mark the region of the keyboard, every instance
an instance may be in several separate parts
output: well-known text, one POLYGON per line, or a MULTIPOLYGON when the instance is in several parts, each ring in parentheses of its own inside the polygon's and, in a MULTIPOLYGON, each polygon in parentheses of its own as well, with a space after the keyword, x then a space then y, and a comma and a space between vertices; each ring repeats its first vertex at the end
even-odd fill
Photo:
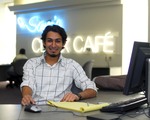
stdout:
POLYGON ((116 102, 117 103, 112 103, 107 106, 104 107, 99 110, 102 112, 110 112, 121 113, 126 112, 130 110, 132 110, 138 107, 139 107, 144 104, 147 103, 147 98, 145 97, 136 97, 138 98, 133 98, 128 100, 116 102))

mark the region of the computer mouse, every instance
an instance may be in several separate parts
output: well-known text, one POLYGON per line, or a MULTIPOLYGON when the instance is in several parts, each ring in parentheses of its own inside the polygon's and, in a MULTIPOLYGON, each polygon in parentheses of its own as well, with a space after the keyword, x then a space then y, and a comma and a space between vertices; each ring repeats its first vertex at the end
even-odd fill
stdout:
POLYGON ((24 111, 36 113, 38 113, 42 111, 40 107, 36 105, 32 104, 28 104, 30 105, 26 105, 24 109, 24 111))

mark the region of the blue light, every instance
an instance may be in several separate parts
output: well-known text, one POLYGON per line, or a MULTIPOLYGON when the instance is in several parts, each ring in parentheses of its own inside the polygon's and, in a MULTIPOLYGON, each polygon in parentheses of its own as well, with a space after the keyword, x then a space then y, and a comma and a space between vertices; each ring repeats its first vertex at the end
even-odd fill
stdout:
POLYGON ((24 19, 26 18, 20 17, 18 17, 17 21, 19 26, 21 27, 19 28, 25 29, 29 30, 28 31, 33 33, 34 31, 34 33, 37 32, 42 32, 47 25, 55 25, 53 24, 58 25, 62 27, 63 27, 62 24, 62 20, 60 19, 56 16, 53 17, 55 18, 45 21, 47 20, 43 20, 38 16, 34 16, 30 18, 28 22, 24 19))

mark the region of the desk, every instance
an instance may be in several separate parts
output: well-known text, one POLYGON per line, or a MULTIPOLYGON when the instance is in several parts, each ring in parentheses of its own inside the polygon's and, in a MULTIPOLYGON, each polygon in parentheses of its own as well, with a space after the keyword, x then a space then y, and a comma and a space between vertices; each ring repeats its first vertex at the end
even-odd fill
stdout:
MULTIPOLYGON (((36 120, 87 120, 86 117, 87 115, 104 114, 109 114, 107 113, 101 113, 99 110, 85 113, 72 112, 67 110, 57 108, 46 105, 42 106, 39 106, 42 108, 43 112, 39 113, 35 113, 25 112, 23 107, 20 105, 2 105, 1 103, 0 108, 0 120, 36 120)), ((129 99, 135 97, 140 96, 140 94, 136 94, 128 96, 123 95, 122 92, 110 91, 101 91, 97 94, 99 95, 95 98, 84 100, 82 101, 87 102, 87 101, 90 103, 107 102, 115 102, 121 100, 129 99)), ((133 118, 125 116, 122 117, 122 120, 148 120, 150 119, 143 114, 142 115, 138 115, 138 116, 133 118)), ((137 111, 133 111, 134 115, 136 112, 137 111)))
POLYGON ((17 104, 0 104, 0 120, 18 120, 20 113, 22 108, 21 105, 17 104))

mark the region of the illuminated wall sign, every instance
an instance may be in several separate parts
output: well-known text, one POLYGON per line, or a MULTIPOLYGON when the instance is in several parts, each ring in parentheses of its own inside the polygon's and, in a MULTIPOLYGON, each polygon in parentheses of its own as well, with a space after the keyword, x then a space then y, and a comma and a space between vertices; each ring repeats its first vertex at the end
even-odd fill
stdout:
MULTIPOLYGON (((72 52, 79 53, 86 53, 87 51, 93 53, 101 53, 99 52, 105 53, 109 53, 113 54, 114 52, 114 44, 115 40, 113 34, 112 36, 111 32, 107 32, 106 34, 102 36, 103 35, 97 35, 93 37, 89 35, 85 38, 82 36, 77 36, 73 38, 74 39, 68 37, 67 40, 67 44, 66 42, 65 49, 61 52, 66 53, 74 53, 72 52)), ((43 32, 44 28, 48 25, 52 25, 55 24, 60 26, 63 27, 62 20, 60 19, 56 16, 53 17, 53 19, 47 20, 48 21, 42 19, 40 16, 34 16, 30 18, 28 20, 23 17, 18 17, 17 20, 18 24, 22 29, 26 29, 28 31, 32 33, 43 32)), ((39 53, 43 52, 43 47, 42 40, 39 38, 34 38, 32 42, 32 49, 34 53, 39 53)))
POLYGON ((44 52, 43 49, 43 45, 42 40, 38 38, 34 38, 32 42, 32 49, 34 53, 39 53, 44 52))
MULTIPOLYGON (((92 50, 89 52, 94 53, 98 53, 102 52, 105 53, 109 53, 113 54, 114 52, 114 36, 110 34, 112 33, 110 32, 109 32, 104 35, 105 36, 101 36, 99 35, 94 37, 94 38, 93 40, 92 36, 87 36, 85 40, 82 36, 76 36, 72 41, 72 45, 70 45, 71 41, 71 38, 67 38, 67 43, 66 41, 65 50, 64 48, 63 53, 70 53, 74 51, 76 53, 86 53, 88 49, 92 50)), ((32 48, 33 52, 38 53, 43 52, 43 47, 42 40, 39 38, 34 38, 32 42, 32 48)))
POLYGON ((114 38, 111 34, 111 32, 106 33, 104 36, 95 36, 94 40, 91 36, 87 36, 86 40, 83 40, 83 37, 82 36, 78 36, 74 38, 73 43, 73 47, 75 51, 75 52, 79 53, 83 53, 87 51, 87 49, 89 49, 90 48, 92 53, 104 52, 105 53, 113 53, 114 46, 113 42, 114 44, 114 39, 112 38, 114 38), (78 47, 80 43, 81 45, 84 42, 84 46, 80 47, 80 48, 78 47), (111 50, 110 48, 111 46, 111 50), (101 51, 100 49, 101 47, 101 51))
POLYGON ((28 31, 33 33, 34 32, 42 32, 47 25, 53 25, 53 24, 57 25, 62 26, 62 22, 61 19, 60 19, 56 16, 53 17, 55 18, 46 21, 41 19, 40 16, 35 16, 31 17, 28 21, 26 19, 22 17, 18 17, 17 20, 18 25, 22 28, 28 30, 28 31))

